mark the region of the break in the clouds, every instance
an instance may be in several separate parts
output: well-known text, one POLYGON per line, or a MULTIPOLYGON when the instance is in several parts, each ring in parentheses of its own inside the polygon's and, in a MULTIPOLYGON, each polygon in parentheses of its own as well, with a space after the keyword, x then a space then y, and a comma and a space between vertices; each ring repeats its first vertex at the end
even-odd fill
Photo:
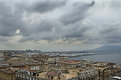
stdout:
POLYGON ((120 17, 121 11, 120 6, 121 8, 121 1, 119 0, 25 0, 11 0, 13 1, 7 0, 0 0, 0 40, 1 46, 0 44, 1 49, 26 49, 26 48, 30 49, 51 50, 78 50, 94 48, 106 44, 120 44, 121 42, 121 34, 120 36, 121 28, 121 21, 120 17))

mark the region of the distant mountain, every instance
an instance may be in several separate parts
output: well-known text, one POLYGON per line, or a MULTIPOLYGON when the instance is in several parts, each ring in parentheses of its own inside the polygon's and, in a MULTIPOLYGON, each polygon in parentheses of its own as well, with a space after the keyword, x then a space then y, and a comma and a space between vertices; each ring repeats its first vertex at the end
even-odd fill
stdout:
POLYGON ((103 46, 102 46, 98 48, 91 50, 92 51, 121 51, 121 45, 105 45, 103 46))

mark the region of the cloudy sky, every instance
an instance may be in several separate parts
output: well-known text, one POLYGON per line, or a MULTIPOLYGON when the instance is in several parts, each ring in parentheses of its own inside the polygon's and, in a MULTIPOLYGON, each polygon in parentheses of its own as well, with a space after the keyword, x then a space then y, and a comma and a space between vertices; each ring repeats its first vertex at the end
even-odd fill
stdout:
POLYGON ((121 43, 121 0, 0 0, 0 49, 16 49, 20 50, 24 49, 36 49, 44 51, 59 51, 64 50, 62 51, 69 50, 73 51, 78 50, 82 50, 91 49, 105 45, 120 45, 121 43))

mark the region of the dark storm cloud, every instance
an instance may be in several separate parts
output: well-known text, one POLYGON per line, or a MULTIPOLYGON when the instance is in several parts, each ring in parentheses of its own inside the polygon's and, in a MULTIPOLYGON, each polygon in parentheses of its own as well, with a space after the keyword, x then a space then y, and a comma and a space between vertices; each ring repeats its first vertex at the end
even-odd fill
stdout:
MULTIPOLYGON (((118 25, 111 25, 111 23, 109 23, 110 25, 103 24, 105 25, 99 24, 102 23, 97 21, 100 21, 105 22, 105 16, 103 19, 102 17, 103 13, 99 16, 98 14, 96 15, 95 16, 97 9, 96 7, 94 10, 92 8, 94 8, 96 3, 96 0, 89 3, 83 2, 76 2, 76 1, 70 6, 68 6, 71 9, 67 10, 68 9, 66 4, 67 2, 67 0, 37 0, 39 1, 34 1, 31 3, 22 3, 24 2, 19 3, 11 4, 4 2, 0 2, 0 37, 2 36, 0 39, 4 41, 2 38, 7 36, 8 37, 15 36, 16 34, 16 30, 19 29, 20 29, 20 33, 19 35, 23 37, 20 40, 20 42, 30 41, 33 40, 33 41, 46 40, 51 42, 52 41, 57 40, 61 38, 62 40, 66 40, 71 42, 75 41, 79 41, 87 39, 89 41, 86 43, 98 43, 102 44, 111 43, 121 43, 121 33, 120 35, 121 30, 121 26, 120 22, 118 25), (90 15, 92 19, 89 18, 88 11, 91 9, 92 9, 91 13, 93 13, 93 17, 92 15, 90 15), (28 15, 26 20, 24 22, 23 18, 24 19, 23 13, 24 14, 27 13, 28 15), (32 20, 35 21, 31 24, 28 18, 32 18, 32 20), (33 18, 34 15, 38 15, 42 17, 35 17, 33 18), (56 18, 55 19, 55 14, 58 17, 56 18), (53 11, 53 13, 52 14, 49 12, 53 11), (98 25, 91 25, 93 24, 97 23, 96 24, 98 25), (55 9, 58 9, 56 12, 55 9), (88 23, 89 20, 90 23, 88 23), (63 7, 65 7, 66 5, 66 8, 63 7), (38 13, 40 14, 35 14, 38 13), (98 18, 99 20, 96 19, 98 18), (96 26, 99 25, 101 26, 96 26), (84 21, 85 19, 85 23, 84 21)), ((112 10, 111 6, 112 7, 116 6, 116 4, 112 4, 114 3, 110 4, 110 12, 112 10)), ((101 6, 102 12, 103 10, 103 6, 101 6)), ((106 17, 106 19, 108 22, 108 17, 106 17)), ((6 38, 5 40, 10 40, 7 38, 6 38)), ((109 7, 107 8, 108 10, 109 8, 109 7)), ((113 16, 108 16, 111 17, 113 16)))
POLYGON ((86 14, 89 8, 93 6, 95 3, 94 1, 90 3, 85 3, 77 2, 73 4, 73 9, 72 9, 62 16, 60 20, 64 23, 63 24, 67 25, 70 24, 74 24, 75 22, 83 20, 86 16, 86 14))
POLYGON ((0 36, 9 36, 7 37, 15 35, 17 29, 20 29, 21 33, 21 34, 23 37, 24 38, 28 36, 31 36, 32 35, 35 39, 37 36, 34 37, 33 34, 39 34, 41 32, 46 32, 51 31, 53 26, 54 26, 53 23, 51 23, 47 21, 41 22, 37 24, 32 25, 28 24, 25 24, 27 23, 23 21, 23 15, 24 11, 29 12, 39 12, 41 13, 51 11, 58 7, 65 5, 67 0, 66 1, 64 0, 56 1, 58 0, 50 0, 52 1, 45 0, 41 0, 37 2, 32 3, 34 4, 29 5, 26 3, 17 3, 12 5, 6 2, 0 1, 0 36), (27 27, 30 26, 30 28, 27 27))
POLYGON ((23 38, 19 41, 23 42, 29 40, 45 40, 52 41, 60 38, 68 40, 70 39, 77 38, 79 38, 75 40, 80 40, 85 39, 85 36, 83 35, 89 28, 84 26, 80 24, 80 22, 79 23, 77 22, 82 20, 83 18, 80 17, 85 17, 85 15, 89 8, 94 5, 95 2, 88 3, 84 3, 78 2, 80 3, 74 3, 73 6, 74 8, 71 9, 72 13, 68 12, 69 15, 67 16, 66 17, 67 13, 63 13, 65 14, 63 15, 58 19, 60 20, 56 19, 50 20, 46 19, 39 23, 35 24, 29 25, 29 29, 27 28, 25 28, 22 32, 23 38), (73 21, 68 23, 67 19, 70 20, 71 20, 73 21), (63 22, 63 21, 61 23, 60 19, 62 20, 67 20, 63 22), (68 26, 65 24, 66 22, 68 25, 68 26), (73 18, 74 16, 76 18, 73 18), (71 16, 72 18, 70 18, 71 16), (75 23, 76 21, 77 23, 75 23), (73 24, 70 24, 71 23, 73 24))
MULTIPOLYGON (((29 12, 29 11, 35 13, 33 12, 37 12, 41 13, 51 11, 58 7, 62 6, 66 4, 66 1, 62 0, 60 1, 54 0, 50 1, 46 0, 45 1, 41 1, 31 4, 28 5, 28 3, 26 7, 24 3, 23 6, 20 2, 19 5, 14 4, 16 5, 11 6, 7 3, 3 2, 0 2, 1 5, 0 6, 1 10, 0 15, 0 36, 14 36, 17 29, 20 29, 21 33, 19 34, 23 36, 21 40, 20 41, 36 40, 37 41, 43 39, 41 40, 46 40, 50 41, 61 38, 70 39, 75 38, 79 38, 79 39, 84 37, 83 33, 87 30, 85 27, 80 27, 81 24, 74 24, 66 26, 61 22, 58 19, 54 20, 55 19, 51 20, 46 19, 35 24, 28 24, 22 20, 24 11, 29 12), (9 14, 8 12, 9 10, 9 14), (75 28, 75 32, 74 30, 75 28)), ((88 9, 90 7, 94 5, 94 3, 93 2, 88 4, 84 3, 75 3, 74 2, 73 7, 76 8, 76 11, 73 11, 76 13, 73 13, 69 16, 72 16, 77 15, 79 18, 75 20, 81 20, 79 16, 83 16, 83 15, 88 9), (82 14, 78 14, 81 13, 80 8, 83 11, 82 14)), ((65 17, 61 17, 61 19, 63 18, 65 17)), ((74 20, 73 18, 72 21, 74 20)), ((72 10, 74 10, 73 8, 72 10)))
POLYGON ((120 31, 121 33, 121 27, 120 29, 121 25, 120 23, 118 24, 112 25, 108 25, 107 27, 102 29, 99 34, 103 39, 104 39, 105 43, 121 43, 121 36, 120 31))
POLYGON ((70 31, 68 31, 66 35, 63 36, 63 38, 66 38, 66 39, 73 39, 73 38, 78 38, 76 40, 82 40, 82 39, 85 39, 85 35, 84 35, 85 32, 90 29, 89 27, 86 26, 82 26, 81 24, 75 25, 75 28, 72 28, 70 31), (75 29, 76 28, 76 29, 75 29))
POLYGON ((31 24, 27 25, 30 27, 23 28, 25 29, 21 31, 21 35, 23 35, 23 39, 20 40, 21 42, 29 40, 41 40, 41 39, 45 40, 49 40, 53 38, 54 36, 55 38, 54 34, 53 30, 52 30, 56 23, 55 23, 52 21, 46 20, 41 21, 40 23, 36 24, 31 24))
POLYGON ((23 5, 23 3, 17 5, 20 5, 18 7, 22 9, 22 7, 24 11, 25 9, 25 11, 35 13, 36 12, 40 13, 44 13, 50 11, 52 11, 57 8, 65 5, 67 1, 68 0, 58 0, 60 1, 56 0, 38 0, 30 4, 27 4, 27 3, 23 5))
POLYGON ((93 27, 91 33, 89 33, 85 35, 88 40, 87 44, 88 43, 92 43, 103 44, 107 45, 105 44, 110 44, 117 43, 115 44, 119 43, 117 44, 121 43, 121 33, 120 35, 121 30, 121 26, 120 22, 115 24, 114 23, 116 22, 109 24, 104 24, 95 28, 97 31, 97 33, 94 29, 93 27), (102 27, 99 29, 97 28, 102 27), (93 32, 94 30, 94 34, 93 32))
POLYGON ((15 11, 13 9, 10 5, 4 2, 0 2, 0 36, 13 36, 15 34, 16 30, 22 27, 23 26, 22 23, 22 19, 21 21, 22 16, 20 14, 22 13, 18 13, 15 11))
POLYGON ((21 42, 33 40, 39 41, 40 40, 44 40, 51 41, 55 40, 60 39, 60 38, 65 39, 69 41, 69 38, 70 40, 74 38, 78 38, 78 40, 81 40, 85 38, 84 34, 89 28, 85 26, 81 26, 83 27, 79 26, 82 24, 78 23, 72 25, 66 26, 61 23, 58 21, 54 20, 54 23, 53 21, 45 20, 40 24, 36 24, 36 26, 34 25, 29 26, 29 30, 28 28, 26 29, 24 29, 26 30, 22 32, 23 38, 19 41, 21 42), (34 28, 32 27, 35 26, 34 28))

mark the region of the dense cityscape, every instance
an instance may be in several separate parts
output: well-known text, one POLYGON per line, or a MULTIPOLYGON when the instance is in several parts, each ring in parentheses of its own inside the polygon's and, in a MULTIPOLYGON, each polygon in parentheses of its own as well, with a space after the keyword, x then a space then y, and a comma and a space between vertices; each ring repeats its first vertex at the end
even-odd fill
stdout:
POLYGON ((121 16, 121 0, 0 0, 0 80, 121 80, 121 16))
MULTIPOLYGON (((0 52, 0 80, 120 80, 121 72, 121 66, 114 63, 102 62, 96 62, 88 60, 70 60, 69 61, 68 56, 63 56, 55 55, 57 56, 52 55, 48 55, 51 53, 47 52, 43 52, 36 50, 32 51, 30 50, 22 51, 8 50, 4 50, 0 52)), ((62 53, 63 55, 63 52, 62 53)))

